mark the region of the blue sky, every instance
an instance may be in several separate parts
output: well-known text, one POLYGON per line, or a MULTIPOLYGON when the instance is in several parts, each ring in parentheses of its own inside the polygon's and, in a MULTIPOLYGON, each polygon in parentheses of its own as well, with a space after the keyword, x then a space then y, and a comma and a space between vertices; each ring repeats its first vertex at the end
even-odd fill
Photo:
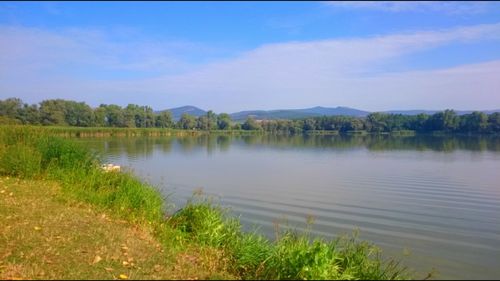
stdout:
POLYGON ((156 110, 189 104, 223 113, 247 109, 300 108, 315 106, 348 106, 372 111, 395 109, 495 109, 500 107, 500 2, 366 2, 54 2, 0 2, 0 98, 19 97, 30 104, 54 97, 84 101, 95 107, 102 103, 151 105, 156 110))

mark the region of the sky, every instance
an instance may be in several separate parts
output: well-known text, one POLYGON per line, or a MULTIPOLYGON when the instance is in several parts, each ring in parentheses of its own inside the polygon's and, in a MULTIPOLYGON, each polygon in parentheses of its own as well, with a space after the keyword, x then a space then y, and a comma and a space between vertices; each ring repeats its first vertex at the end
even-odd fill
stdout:
POLYGON ((329 2, 0 2, 0 99, 17 97, 30 104, 48 99, 60 98, 86 102, 94 107, 104 104, 126 105, 130 103, 152 106, 156 110, 191 105, 220 112, 234 112, 242 110, 346 106, 371 111, 417 109, 440 110, 449 108, 459 110, 488 110, 500 108, 500 2, 429 2, 425 1, 403 2, 370 1, 358 2, 339 1, 329 2))

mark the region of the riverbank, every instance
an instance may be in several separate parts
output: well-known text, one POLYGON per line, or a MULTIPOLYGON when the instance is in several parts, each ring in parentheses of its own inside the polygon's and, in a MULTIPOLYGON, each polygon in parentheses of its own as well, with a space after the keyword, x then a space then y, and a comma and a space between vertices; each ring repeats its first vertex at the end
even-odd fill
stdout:
POLYGON ((220 135, 237 136, 268 135, 309 135, 313 136, 317 135, 338 136, 385 136, 408 137, 421 135, 432 136, 499 136, 497 133, 462 133, 442 131, 420 132, 412 130, 397 130, 389 132, 371 132, 364 130, 347 131, 343 132, 336 130, 311 130, 292 133, 293 132, 275 131, 234 129, 228 130, 211 130, 162 128, 129 128, 107 127, 83 127, 61 126, 9 125, 0 125, 2 127, 23 127, 28 128, 33 131, 37 131, 49 134, 54 136, 67 137, 133 137, 148 136, 152 137, 161 136, 180 136, 220 135))
POLYGON ((149 279, 204 279, 213 278, 232 279, 217 258, 216 251, 199 251, 194 248, 187 248, 183 251, 173 251, 165 247, 155 238, 153 230, 145 225, 138 225, 116 217, 112 212, 72 198, 63 192, 59 183, 43 180, 25 180, 9 177, 0 177, 0 221, 2 225, 0 229, 0 279, 149 279))
MULTIPOLYGON (((197 273, 196 278, 279 279, 399 279, 410 278, 406 270, 395 261, 383 260, 378 249, 367 242, 359 241, 354 237, 345 237, 330 241, 310 238, 306 232, 301 234, 289 229, 277 230, 275 241, 271 241, 256 233, 244 233, 238 220, 227 216, 223 208, 211 204, 209 199, 197 195, 179 212, 168 215, 164 200, 154 188, 143 183, 130 174, 124 173, 105 172, 100 167, 100 163, 86 150, 70 140, 52 136, 52 132, 30 127, 1 127, 0 132, 0 174, 11 179, 28 179, 17 188, 31 190, 29 182, 42 187, 54 182, 63 198, 48 192, 37 195, 45 200, 60 200, 60 208, 80 202, 95 212, 88 220, 98 222, 98 215, 121 221, 127 226, 148 233, 159 247, 144 249, 144 255, 150 255, 162 263, 167 270, 161 278, 168 279, 194 277, 187 273, 168 275, 179 261, 187 260, 182 269, 197 273), (203 258, 190 254, 190 249, 203 258)), ((24 248, 41 251, 39 242, 31 244, 29 236, 20 236, 15 249, 24 248)), ((1 223, 16 223, 32 215, 25 214, 20 217, 8 217, 11 212, 2 205, 1 223)), ((67 246, 73 256, 78 248, 85 248, 90 241, 83 240, 67 246)), ((0 242, 0 250, 8 254, 11 238, 0 242)), ((36 233, 42 230, 43 226, 27 223, 26 227, 36 233)), ((75 272, 74 278, 101 278, 102 275, 80 275, 75 272)), ((156 264, 143 265, 140 270, 154 270, 156 264)), ((42 212, 32 216, 42 221, 48 220, 42 212)), ((122 266, 132 265, 133 260, 120 260, 122 266)), ((87 230, 96 231, 100 225, 88 225, 87 230)), ((17 206, 33 206, 29 199, 17 206)), ((48 272, 47 264, 40 262, 41 270, 48 272)), ((51 276, 51 278, 64 279, 66 275, 51 276)), ((8 262, 18 262, 21 260, 13 258, 8 262)), ((133 272, 119 273, 128 276, 133 272)), ((27 212, 37 208, 25 208, 27 212)), ((28 278, 30 276, 6 276, 28 278)), ((10 270, 17 265, 9 264, 10 270)), ((117 239, 117 245, 124 241, 117 239)), ((56 235, 43 238, 51 239, 56 235)))
POLYGON ((63 137, 118 137, 151 136, 194 136, 206 134, 242 135, 251 135, 260 134, 263 133, 259 131, 239 130, 213 130, 209 131, 192 129, 194 130, 175 129, 169 128, 124 128, 102 127, 82 127, 60 126, 42 126, 20 125, 9 125, 6 127, 28 127, 34 131, 39 131, 53 135, 63 137))

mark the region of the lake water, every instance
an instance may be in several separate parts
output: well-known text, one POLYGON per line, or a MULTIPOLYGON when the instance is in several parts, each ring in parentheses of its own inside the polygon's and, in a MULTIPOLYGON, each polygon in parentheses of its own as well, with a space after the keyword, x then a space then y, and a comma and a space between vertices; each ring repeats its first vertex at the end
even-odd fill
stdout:
POLYGON ((204 136, 192 137, 155 137, 83 138, 79 140, 102 154, 105 160, 134 170, 136 174, 154 185, 179 208, 192 195, 193 191, 201 188, 205 194, 212 195, 239 216, 247 229, 259 226, 262 233, 273 237, 275 223, 286 224, 300 228, 305 228, 307 216, 314 216, 313 233, 327 238, 359 230, 361 239, 369 240, 380 246, 388 256, 401 257, 405 263, 419 272, 416 278, 422 278, 434 268, 437 272, 436 279, 500 279, 500 138, 488 137, 463 137, 459 138, 422 136, 408 137, 372 136, 358 137, 336 136, 204 136))

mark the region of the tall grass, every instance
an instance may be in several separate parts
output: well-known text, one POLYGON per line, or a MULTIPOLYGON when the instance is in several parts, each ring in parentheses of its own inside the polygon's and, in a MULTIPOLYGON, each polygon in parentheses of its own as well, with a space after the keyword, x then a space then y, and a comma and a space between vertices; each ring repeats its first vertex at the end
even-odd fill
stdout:
POLYGON ((7 175, 34 178, 44 178, 61 182, 64 190, 80 199, 103 207, 112 209, 124 217, 142 221, 153 220, 161 220, 163 213, 163 200, 157 191, 141 182, 132 175, 125 173, 107 173, 100 168, 98 158, 80 145, 68 139, 53 136, 48 132, 30 127, 16 126, 0 127, 0 146, 4 148, 0 149, 0 174, 7 175))
POLYGON ((158 239, 167 247, 181 249, 188 246, 207 247, 220 249, 229 261, 228 270, 243 279, 403 279, 408 277, 404 267, 392 260, 384 261, 376 247, 366 242, 358 241, 355 236, 339 238, 331 241, 310 237, 307 232, 301 234, 289 229, 281 230, 275 242, 256 232, 247 233, 242 231, 240 221, 228 215, 227 210, 211 203, 208 199, 195 197, 187 203, 185 207, 168 218, 165 216, 164 199, 154 188, 143 183, 131 174, 125 173, 104 172, 100 167, 98 158, 87 150, 70 140, 52 136, 53 132, 36 127, 4 126, 0 128, 0 174, 19 177, 49 179, 60 182, 64 190, 76 198, 111 210, 119 216, 138 223, 146 223, 152 226, 158 239))
POLYGON ((271 241, 264 236, 255 232, 248 233, 242 232, 239 220, 227 216, 227 211, 219 206, 214 206, 207 199, 189 203, 169 219, 169 224, 183 232, 187 238, 201 244, 223 249, 231 262, 231 268, 236 274, 244 279, 258 279, 269 280, 282 279, 291 280, 328 279, 357 280, 361 279, 384 280, 405 279, 409 278, 408 270, 396 261, 391 259, 383 261, 380 250, 375 246, 365 241, 357 241, 357 235, 345 236, 329 241, 319 238, 313 238, 306 232, 302 233, 286 228, 280 231, 277 241, 271 241))

